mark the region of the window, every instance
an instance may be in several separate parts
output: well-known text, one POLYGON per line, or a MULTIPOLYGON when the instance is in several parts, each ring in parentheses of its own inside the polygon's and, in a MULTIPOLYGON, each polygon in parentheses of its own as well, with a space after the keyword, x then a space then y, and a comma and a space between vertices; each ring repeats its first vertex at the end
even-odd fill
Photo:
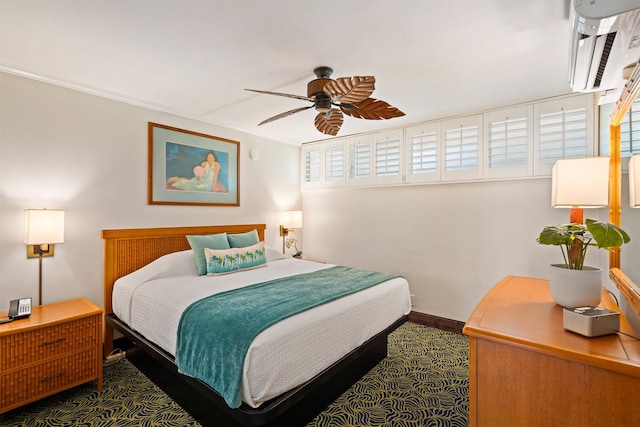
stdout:
POLYGON ((478 166, 478 132, 479 130, 477 126, 465 127, 461 125, 459 128, 447 129, 445 132, 445 139, 446 149, 445 154, 446 158, 445 163, 445 170, 450 171, 475 170, 478 166))
POLYGON ((536 175, 549 175, 555 161, 564 158, 579 158, 593 155, 593 98, 588 96, 569 97, 557 100, 544 102, 534 105, 534 116, 537 139, 533 146, 537 149, 534 168, 536 175))
POLYGON ((301 188, 318 188, 323 186, 322 178, 322 154, 321 150, 322 146, 318 144, 308 145, 303 147, 302 158, 302 166, 301 168, 303 172, 302 183, 301 188))
POLYGON ((585 126, 586 116, 586 108, 576 109, 544 114, 540 114, 540 125, 539 129, 540 141, 540 161, 543 163, 555 163, 556 160, 564 158, 578 158, 586 156, 586 147, 584 143, 586 139, 586 130, 585 126))
MULTIPOLYGON (((620 124, 620 148, 622 158, 629 157, 634 154, 640 153, 640 97, 632 105, 620 124)), ((610 122, 610 116, 616 104, 613 103, 600 106, 600 151, 601 155, 609 155, 610 149, 610 134, 609 130, 610 122)))
POLYGON ((485 157, 486 163, 486 177, 494 178, 526 176, 531 175, 531 155, 532 139, 530 122, 532 121, 532 107, 524 106, 492 112, 485 114, 485 121, 487 128, 487 140, 485 157))
POLYGON ((465 117, 450 120, 443 122, 444 148, 444 169, 443 180, 453 180, 476 179, 481 177, 481 166, 479 162, 482 144, 482 136, 480 132, 482 117, 481 115, 465 117))
POLYGON ((622 121, 620 125, 621 155, 623 157, 630 157, 631 155, 640 153, 640 97, 634 102, 622 121))
POLYGON ((402 183, 401 156, 402 158, 402 130, 377 133, 374 137, 375 157, 375 177, 374 179, 376 184, 387 184, 402 183))
POLYGON ((371 134, 350 139, 348 144, 349 148, 349 166, 348 185, 353 186, 371 185, 373 183, 372 164, 372 151, 371 134))
POLYGON ((345 186, 345 169, 346 163, 345 148, 343 140, 325 146, 324 159, 325 157, 325 186, 330 187, 345 186))
POLYGON ((527 159, 526 153, 527 143, 527 118, 511 119, 507 117, 505 120, 494 122, 489 124, 489 152, 488 159, 490 168, 503 168, 515 166, 522 166, 526 165, 527 159))
POLYGON ((406 132, 407 162, 406 181, 408 183, 435 181, 440 179, 439 157, 440 131, 440 123, 436 122, 408 128, 406 132))

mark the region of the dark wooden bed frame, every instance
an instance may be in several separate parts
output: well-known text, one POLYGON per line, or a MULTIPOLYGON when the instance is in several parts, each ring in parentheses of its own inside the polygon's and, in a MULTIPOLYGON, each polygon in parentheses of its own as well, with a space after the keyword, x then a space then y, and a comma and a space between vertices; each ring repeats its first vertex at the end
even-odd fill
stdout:
POLYGON ((242 233, 257 229, 260 240, 264 240, 265 224, 248 224, 242 225, 102 230, 101 235, 104 240, 104 306, 106 319, 105 328, 104 355, 109 355, 113 349, 113 329, 117 330, 142 350, 156 360, 168 371, 180 378, 197 398, 209 402, 206 420, 197 420, 204 424, 221 417, 234 420, 240 426, 263 426, 304 425, 373 367, 387 356, 387 336, 407 320, 407 315, 401 318, 306 383, 256 408, 243 404, 238 410, 228 407, 221 396, 213 389, 201 381, 178 373, 173 357, 120 320, 112 311, 112 295, 114 282, 119 278, 147 264, 165 254, 190 249, 186 236, 222 233, 242 233))

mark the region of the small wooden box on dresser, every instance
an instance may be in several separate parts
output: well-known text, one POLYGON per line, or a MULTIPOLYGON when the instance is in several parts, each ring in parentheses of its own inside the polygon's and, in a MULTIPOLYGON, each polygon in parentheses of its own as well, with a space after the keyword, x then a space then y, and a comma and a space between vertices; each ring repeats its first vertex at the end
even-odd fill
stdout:
MULTIPOLYGON (((0 414, 61 391, 96 379, 98 390, 102 390, 102 309, 87 300, 81 298, 72 300, 38 306, 33 306, 31 317, 0 325, 0 414)), ((6 313, 0 313, 0 317, 6 317, 6 313)))

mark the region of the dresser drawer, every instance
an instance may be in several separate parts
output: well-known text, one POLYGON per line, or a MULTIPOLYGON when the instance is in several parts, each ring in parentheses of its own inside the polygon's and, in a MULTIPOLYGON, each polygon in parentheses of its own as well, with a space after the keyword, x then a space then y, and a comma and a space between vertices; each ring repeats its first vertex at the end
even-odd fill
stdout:
POLYGON ((96 347, 101 319, 100 316, 91 316, 51 326, 0 337, 0 373, 28 364, 35 363, 54 357, 85 348, 96 347))
POLYGON ((5 373, 0 375, 0 412, 10 409, 55 393, 61 390, 98 378, 98 371, 99 367, 97 349, 94 345, 94 348, 49 360, 35 366, 31 366, 5 373))

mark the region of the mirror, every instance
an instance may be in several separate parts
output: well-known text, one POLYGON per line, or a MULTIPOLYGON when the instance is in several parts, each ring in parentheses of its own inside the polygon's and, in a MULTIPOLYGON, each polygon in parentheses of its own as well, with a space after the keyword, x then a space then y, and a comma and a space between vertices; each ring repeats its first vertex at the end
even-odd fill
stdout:
POLYGON ((620 124, 636 99, 640 90, 640 61, 635 67, 621 94, 620 98, 616 103, 610 118, 609 134, 610 142, 609 148, 610 164, 610 208, 609 221, 623 227, 632 237, 631 242, 625 246, 624 251, 615 251, 610 254, 610 264, 611 278, 618 288, 626 301, 620 301, 621 309, 638 335, 640 331, 640 289, 637 285, 640 281, 640 265, 637 261, 640 253, 640 212, 629 207, 629 191, 628 174, 622 175, 622 163, 620 154, 620 124))

